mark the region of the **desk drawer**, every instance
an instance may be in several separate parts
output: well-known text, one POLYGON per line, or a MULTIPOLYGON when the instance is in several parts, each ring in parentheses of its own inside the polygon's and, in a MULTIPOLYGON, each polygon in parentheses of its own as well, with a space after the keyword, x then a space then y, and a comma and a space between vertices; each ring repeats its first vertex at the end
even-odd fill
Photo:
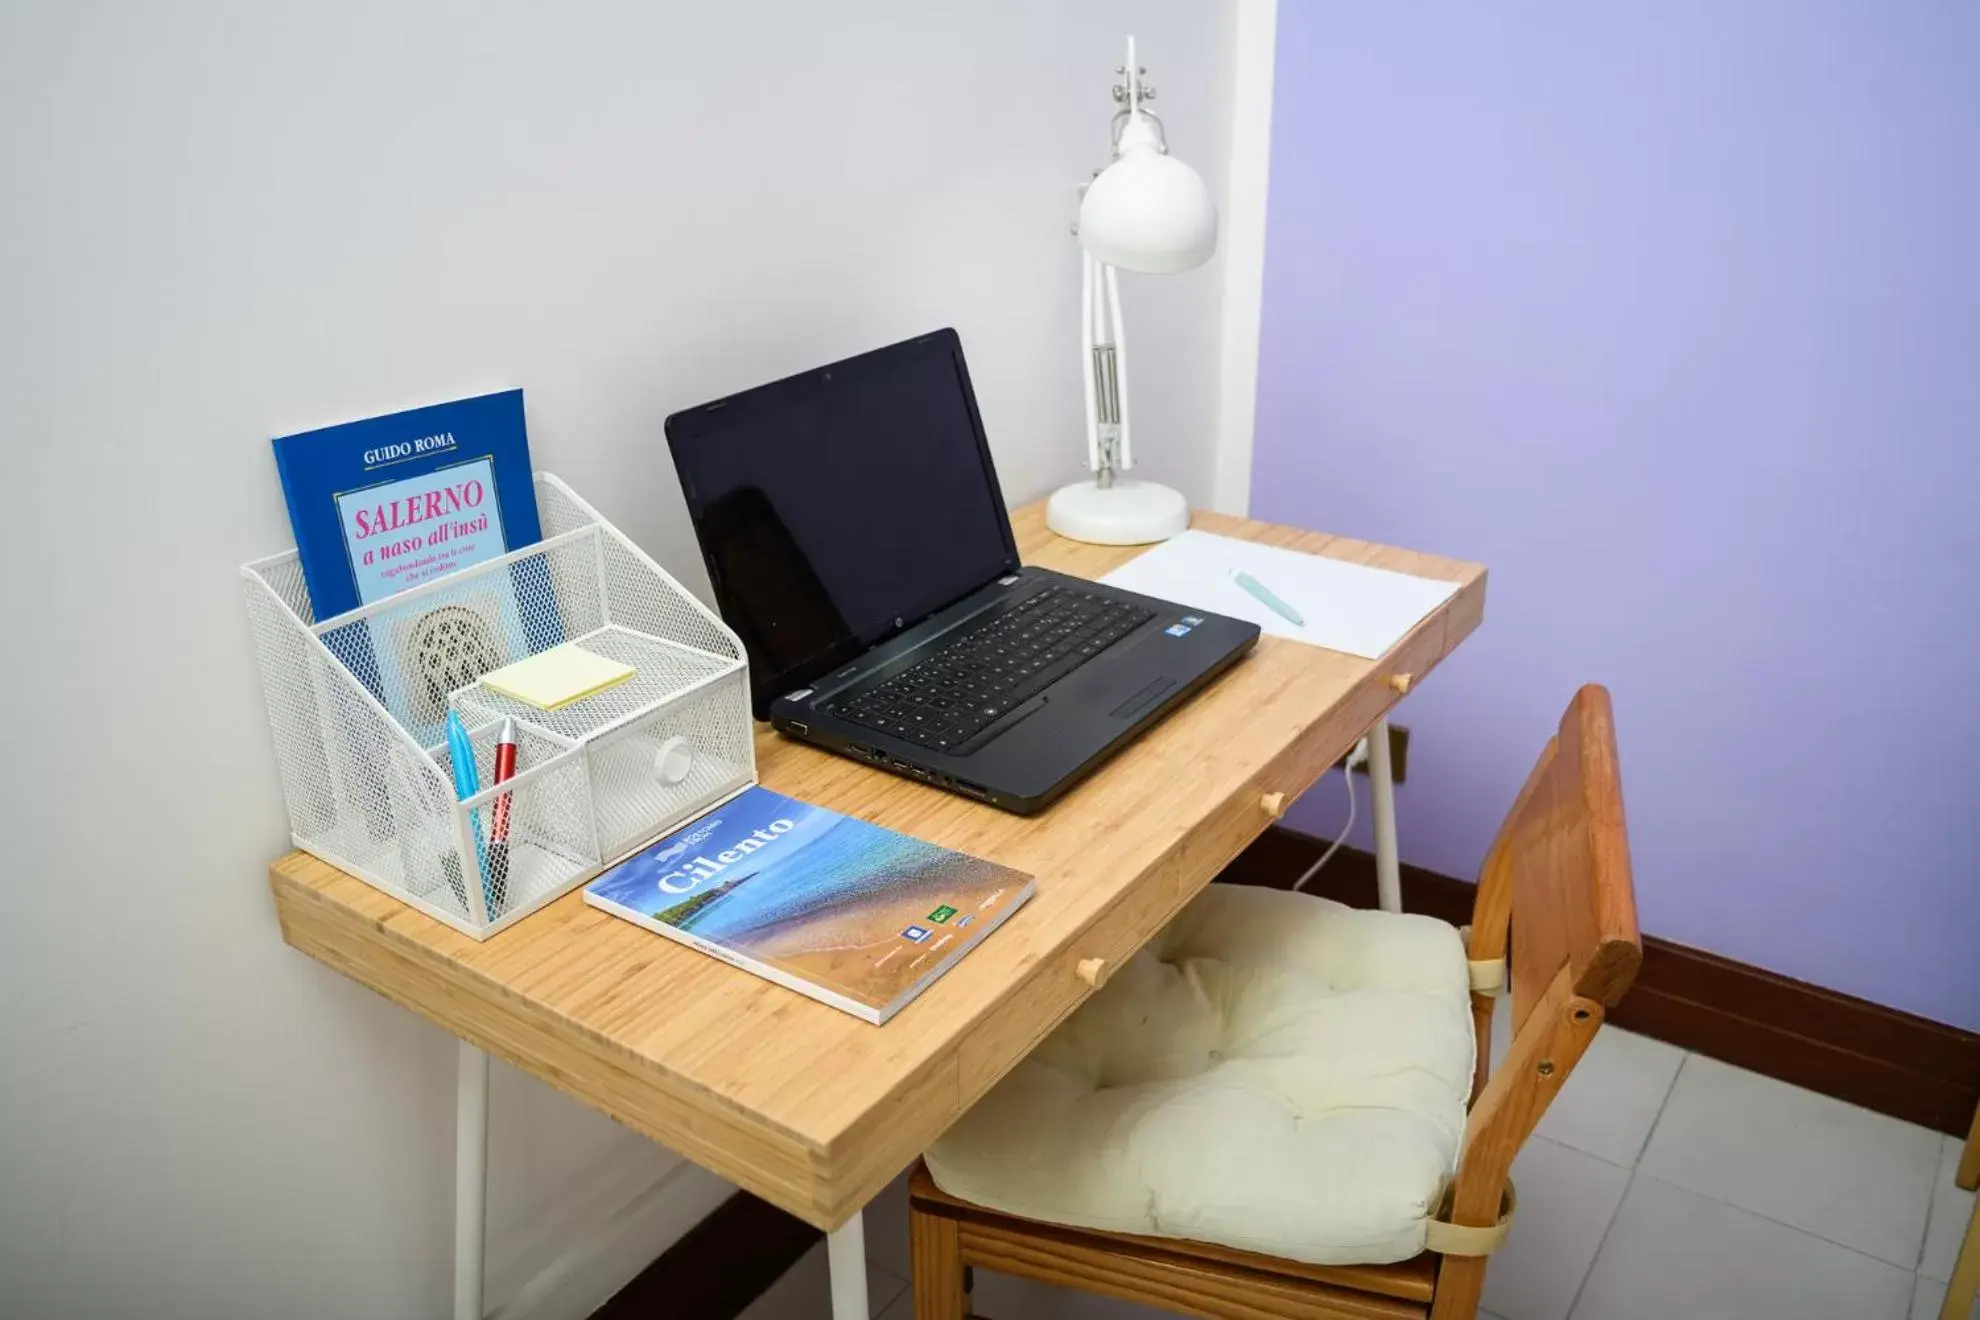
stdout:
POLYGON ((1162 897, 1170 904, 1158 912, 1145 910, 1153 906, 1139 895, 1121 900, 1079 937, 1045 961, 1024 985, 1001 1002, 986 1020, 962 1041, 958 1049, 959 1113, 967 1109, 1098 987, 1081 978, 1080 964, 1099 959, 1098 984, 1123 964, 1177 911, 1172 887, 1164 885, 1162 897), (1115 910, 1130 902, 1142 911, 1141 921, 1127 920, 1115 910))

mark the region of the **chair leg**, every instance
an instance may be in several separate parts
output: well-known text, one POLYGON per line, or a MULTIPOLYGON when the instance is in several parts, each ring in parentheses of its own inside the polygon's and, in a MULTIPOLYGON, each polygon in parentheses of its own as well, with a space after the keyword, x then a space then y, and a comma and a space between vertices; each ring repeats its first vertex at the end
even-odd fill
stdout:
POLYGON ((1482 1293, 1489 1257, 1443 1256, 1440 1261, 1429 1320, 1474 1320, 1482 1293))
POLYGON ((1980 1206, 1976 1206, 1969 1220, 1961 1249, 1956 1260, 1946 1299, 1942 1306, 1940 1320, 1966 1320, 1980 1291, 1980 1206))
POLYGON ((932 1215, 910 1207, 910 1230, 915 1320, 962 1320, 970 1314, 957 1224, 954 1220, 932 1215))
POLYGON ((1980 1107, 1976 1107, 1975 1116, 1956 1171, 1956 1185, 1967 1190, 1974 1190, 1980 1186, 1980 1107))

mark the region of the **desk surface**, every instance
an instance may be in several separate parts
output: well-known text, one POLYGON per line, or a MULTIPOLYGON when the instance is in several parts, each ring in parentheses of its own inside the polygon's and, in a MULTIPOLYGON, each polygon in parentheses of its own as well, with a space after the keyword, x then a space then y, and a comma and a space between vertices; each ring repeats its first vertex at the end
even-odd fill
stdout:
MULTIPOLYGON (((1264 637, 1256 652, 1039 817, 1023 819, 781 739, 758 726, 760 780, 770 788, 1037 875, 1035 898, 886 1026, 877 1028, 584 905, 577 892, 480 944, 303 852, 275 862, 271 883, 288 943, 817 1226, 836 1227, 867 1201, 1091 992, 1075 968, 1097 957, 1111 969, 1138 948, 1274 819, 1260 798, 1304 791, 1397 699, 1389 674, 1423 675, 1479 624, 1483 611, 1486 571, 1472 564, 1202 512, 1196 527, 1461 583, 1462 589, 1379 662, 1264 637)), ((1026 562, 1097 578, 1138 551, 1065 542, 1045 530, 1041 505, 1013 515, 1026 562)))

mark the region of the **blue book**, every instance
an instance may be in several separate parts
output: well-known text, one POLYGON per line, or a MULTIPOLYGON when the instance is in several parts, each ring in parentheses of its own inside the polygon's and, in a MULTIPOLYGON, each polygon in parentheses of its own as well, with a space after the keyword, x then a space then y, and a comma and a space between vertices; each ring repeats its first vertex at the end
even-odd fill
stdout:
MULTIPOLYGON (((521 390, 509 390, 276 438, 273 447, 315 619, 320 622, 541 540, 521 390)), ((325 631, 322 642, 422 746, 440 742, 448 690, 473 681, 481 672, 563 642, 562 623, 547 562, 539 555, 511 564, 503 589, 484 592, 500 627, 482 627, 442 605, 424 619, 372 618, 325 631), (434 665, 428 634, 447 644, 447 663, 434 665)), ((366 815, 373 838, 390 838, 393 826, 390 798, 380 770, 384 749, 345 770, 359 779, 352 798, 372 804, 366 815)), ((354 709, 345 722, 361 727, 364 714, 354 709)))
POLYGON ((526 436, 522 390, 512 390, 314 430, 273 440, 273 447, 315 616, 318 622, 541 539, 526 436))
POLYGON ((585 890, 585 902, 875 1024, 883 1023, 991 932, 1033 894, 1035 880, 1026 874, 753 786, 695 822, 641 849, 596 879, 585 890))

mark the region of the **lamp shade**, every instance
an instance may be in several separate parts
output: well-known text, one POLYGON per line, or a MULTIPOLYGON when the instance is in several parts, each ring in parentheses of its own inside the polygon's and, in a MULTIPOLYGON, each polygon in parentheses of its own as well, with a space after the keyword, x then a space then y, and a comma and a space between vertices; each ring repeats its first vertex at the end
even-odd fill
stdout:
POLYGON ((1172 273, 1193 269, 1208 260, 1216 248, 1217 213, 1208 189, 1196 171, 1135 134, 1124 135, 1120 155, 1087 188, 1079 210, 1079 239, 1097 260, 1128 272, 1172 273))

